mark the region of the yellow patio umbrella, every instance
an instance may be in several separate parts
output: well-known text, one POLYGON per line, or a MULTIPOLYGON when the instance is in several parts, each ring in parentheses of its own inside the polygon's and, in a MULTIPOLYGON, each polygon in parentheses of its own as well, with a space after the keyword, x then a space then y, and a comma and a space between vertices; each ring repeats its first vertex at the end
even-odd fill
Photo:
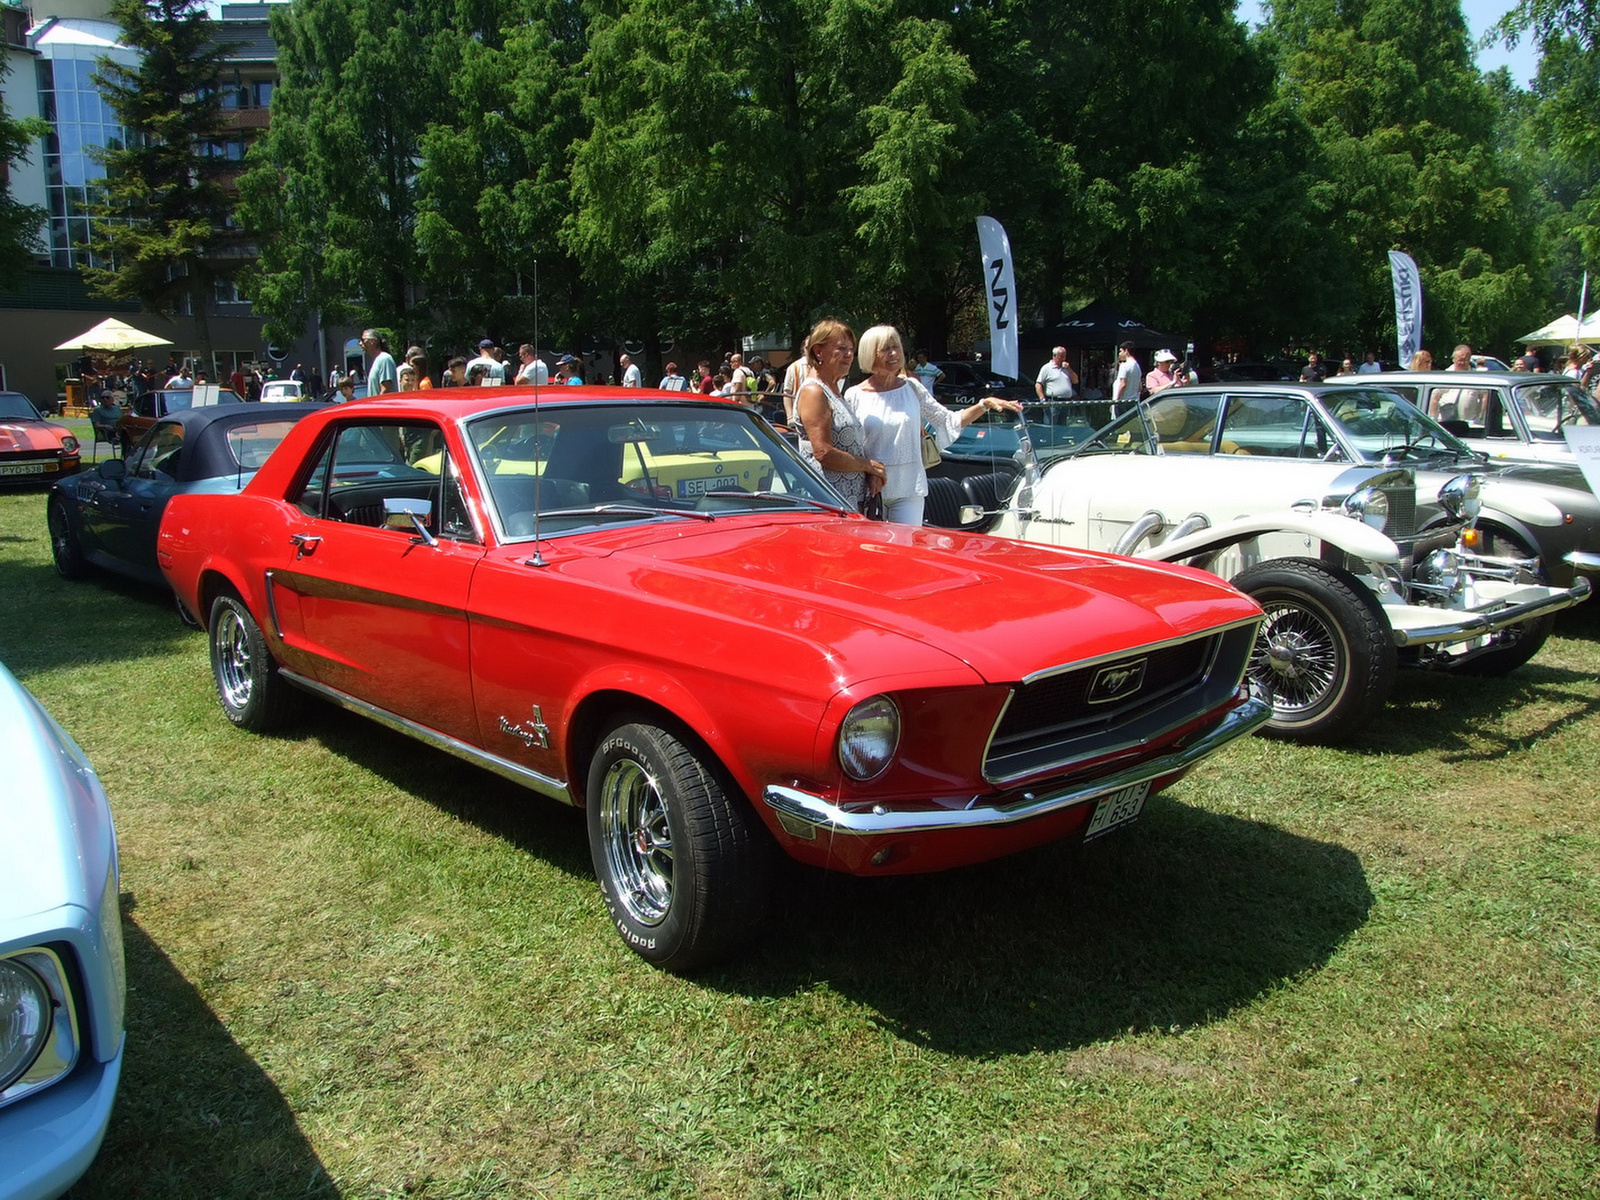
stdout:
POLYGON ((108 318, 82 334, 67 340, 54 348, 59 351, 91 349, 113 352, 122 352, 144 347, 173 344, 170 340, 143 332, 115 318, 108 318))

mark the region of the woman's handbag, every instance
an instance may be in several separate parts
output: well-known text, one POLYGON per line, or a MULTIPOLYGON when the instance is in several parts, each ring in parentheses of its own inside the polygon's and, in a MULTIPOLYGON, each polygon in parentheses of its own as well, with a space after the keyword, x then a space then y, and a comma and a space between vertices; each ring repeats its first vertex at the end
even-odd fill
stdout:
POLYGON ((921 449, 922 463, 925 470, 939 465, 942 461, 942 455, 934 436, 925 426, 922 431, 921 449))

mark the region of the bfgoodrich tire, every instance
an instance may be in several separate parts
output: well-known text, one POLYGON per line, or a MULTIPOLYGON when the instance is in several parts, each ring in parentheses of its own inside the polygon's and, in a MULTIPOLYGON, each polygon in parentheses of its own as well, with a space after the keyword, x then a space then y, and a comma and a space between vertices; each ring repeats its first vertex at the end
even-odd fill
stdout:
POLYGON ((1232 582, 1261 604, 1267 615, 1251 655, 1250 675, 1273 690, 1273 715, 1262 731, 1272 736, 1307 742, 1335 742, 1348 736, 1382 706, 1393 685, 1397 659, 1389 627, 1374 601, 1362 593, 1360 586, 1312 559, 1280 559, 1242 571, 1232 582))
POLYGON ((213 679, 221 706, 231 723, 256 733, 269 732, 286 724, 298 702, 298 694, 280 676, 260 628, 239 596, 225 591, 213 601, 208 626, 213 679))
POLYGON ((616 929, 628 945, 649 963, 678 973, 727 957, 753 937, 765 917, 771 874, 769 864, 772 849, 764 828, 741 800, 731 795, 720 771, 699 750, 661 726, 643 719, 616 724, 599 742, 588 772, 586 803, 589 838, 597 880, 616 929))

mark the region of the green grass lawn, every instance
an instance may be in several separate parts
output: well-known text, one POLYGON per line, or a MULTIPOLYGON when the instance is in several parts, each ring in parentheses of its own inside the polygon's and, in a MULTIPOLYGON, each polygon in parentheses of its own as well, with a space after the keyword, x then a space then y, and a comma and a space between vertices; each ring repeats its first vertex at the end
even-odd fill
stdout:
POLYGON ((203 636, 180 626, 169 597, 108 579, 68 585, 50 567, 42 494, 0 495, 0 655, 86 749, 111 793, 120 838, 130 975, 127 1060, 109 1138, 76 1197, 1303 1197, 1592 1197, 1599 1195, 1600 1001, 1600 611, 1568 613, 1539 657, 1504 681, 1404 674, 1385 716, 1348 748, 1311 750, 1251 738, 1152 802, 1137 825, 1082 852, 1054 848, 959 873, 870 883, 791 870, 767 941, 743 962, 687 980, 652 971, 619 943, 597 896, 580 815, 330 707, 314 706, 293 736, 264 739, 233 730, 216 706, 203 636))

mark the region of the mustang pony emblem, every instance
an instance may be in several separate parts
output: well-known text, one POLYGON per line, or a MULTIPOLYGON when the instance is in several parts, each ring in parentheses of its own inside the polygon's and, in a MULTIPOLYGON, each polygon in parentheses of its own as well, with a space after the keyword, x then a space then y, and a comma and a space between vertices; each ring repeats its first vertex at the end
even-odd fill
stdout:
POLYGON ((1143 684, 1148 659, 1142 658, 1132 662, 1118 663, 1101 669, 1094 677, 1089 688, 1087 700, 1091 705, 1122 699, 1139 691, 1143 684))

